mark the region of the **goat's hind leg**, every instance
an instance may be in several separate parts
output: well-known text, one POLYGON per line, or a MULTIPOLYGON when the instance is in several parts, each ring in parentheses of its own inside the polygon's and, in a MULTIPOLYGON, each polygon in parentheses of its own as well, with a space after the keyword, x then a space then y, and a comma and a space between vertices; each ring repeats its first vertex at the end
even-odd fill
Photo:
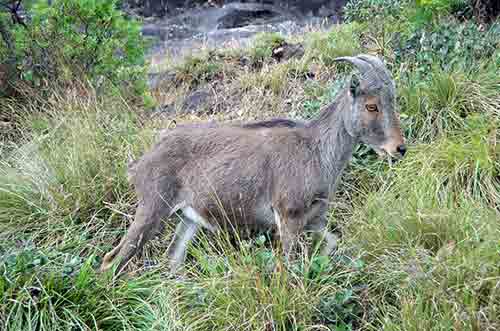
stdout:
POLYGON ((144 245, 161 227, 162 209, 150 203, 140 203, 136 211, 135 217, 126 234, 115 248, 105 255, 100 270, 103 272, 111 268, 116 263, 118 263, 117 268, 118 274, 122 271, 134 255, 141 250, 144 245))
POLYGON ((168 250, 168 254, 170 262, 170 269, 172 274, 176 273, 180 266, 184 263, 186 256, 188 243, 196 236, 196 234, 201 227, 208 229, 212 232, 216 232, 217 228, 213 226, 206 220, 204 216, 191 206, 182 206, 182 216, 180 221, 176 228, 174 236, 168 250))

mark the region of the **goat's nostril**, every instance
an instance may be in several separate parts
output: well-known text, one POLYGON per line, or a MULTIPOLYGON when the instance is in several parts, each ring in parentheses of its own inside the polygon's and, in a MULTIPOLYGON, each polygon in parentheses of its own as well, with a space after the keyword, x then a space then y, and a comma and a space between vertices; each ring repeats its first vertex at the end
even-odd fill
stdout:
POLYGON ((403 156, 405 155, 407 150, 405 145, 399 145, 397 148, 397 152, 398 152, 403 156))

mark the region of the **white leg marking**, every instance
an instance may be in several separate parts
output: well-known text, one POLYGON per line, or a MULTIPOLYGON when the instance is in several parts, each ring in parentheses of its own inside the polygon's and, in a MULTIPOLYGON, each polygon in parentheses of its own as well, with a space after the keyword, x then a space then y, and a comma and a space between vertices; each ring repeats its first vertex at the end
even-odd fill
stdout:
POLYGON ((212 232, 216 232, 216 227, 209 223, 209 222, 196 212, 197 211, 190 206, 188 206, 182 208, 183 215, 195 223, 211 231, 212 232))
POLYGON ((324 238, 326 242, 324 247, 321 251, 321 255, 327 256, 337 247, 338 237, 328 231, 325 231, 324 238))
POLYGON ((275 208, 274 210, 274 221, 278 229, 278 232, 281 238, 282 238, 282 223, 281 218, 277 210, 275 208))
POLYGON ((171 210, 169 215, 167 216, 170 217, 179 210, 183 209, 184 207, 185 209, 186 203, 187 202, 183 201, 179 203, 174 206, 171 210))
MULTIPOLYGON (((181 224, 175 235, 179 237, 175 243, 175 250, 173 256, 171 257, 176 266, 184 261, 187 247, 188 244, 195 235, 197 231, 198 226, 195 224, 181 224)), ((185 221, 180 221, 183 222, 185 221)))

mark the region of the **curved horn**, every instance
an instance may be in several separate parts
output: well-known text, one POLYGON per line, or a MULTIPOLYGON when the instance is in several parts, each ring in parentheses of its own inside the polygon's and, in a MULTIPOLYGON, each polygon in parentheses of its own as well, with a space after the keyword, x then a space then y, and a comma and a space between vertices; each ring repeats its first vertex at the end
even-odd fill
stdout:
POLYGON ((383 62, 379 57, 373 55, 363 54, 356 57, 371 64, 379 75, 382 76, 381 78, 390 82, 392 81, 392 77, 391 74, 383 62))
POLYGON ((357 57, 352 57, 349 56, 345 57, 339 57, 334 59, 335 62, 338 62, 345 61, 350 63, 357 67, 363 77, 373 71, 373 68, 370 62, 366 61, 363 60, 357 57))

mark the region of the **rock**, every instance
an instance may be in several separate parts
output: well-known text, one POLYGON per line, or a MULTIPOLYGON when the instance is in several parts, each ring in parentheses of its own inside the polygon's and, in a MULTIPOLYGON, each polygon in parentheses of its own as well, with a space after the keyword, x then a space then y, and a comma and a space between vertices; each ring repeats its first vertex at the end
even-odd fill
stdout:
POLYGON ((153 112, 153 116, 158 116, 166 118, 171 118, 174 116, 182 114, 200 114, 213 111, 215 104, 215 97, 214 93, 211 89, 207 88, 201 88, 188 94, 179 104, 173 103, 163 104, 158 106, 153 112))
POLYGON ((211 109, 214 104, 214 95, 212 91, 207 88, 203 88, 205 89, 196 90, 185 97, 182 107, 182 113, 198 113, 203 110, 211 109))
POLYGON ((250 25, 255 25, 282 22, 286 20, 299 20, 302 16, 300 12, 296 12, 285 7, 280 6, 276 6, 272 4, 252 3, 231 3, 226 5, 222 8, 223 13, 217 20, 217 29, 231 29, 238 28, 250 25))
POLYGON ((147 17, 152 16, 157 16, 161 17, 165 15, 167 10, 167 0, 144 0, 144 4, 143 15, 147 17))
POLYGON ((150 89, 153 90, 158 89, 161 85, 163 83, 171 83, 175 82, 176 77, 176 73, 174 72, 160 72, 156 73, 149 73, 148 76, 148 84, 150 89))
POLYGON ((225 6, 226 13, 218 19, 218 29, 231 29, 246 26, 252 24, 261 23, 275 19, 281 16, 280 12, 276 11, 274 7, 269 5, 255 4, 233 4, 230 6, 225 6))
POLYGON ((304 55, 305 51, 303 46, 300 44, 292 44, 284 43, 277 47, 278 48, 273 49, 273 52, 272 57, 279 62, 280 61, 284 61, 288 60, 292 58, 300 58, 304 55))

